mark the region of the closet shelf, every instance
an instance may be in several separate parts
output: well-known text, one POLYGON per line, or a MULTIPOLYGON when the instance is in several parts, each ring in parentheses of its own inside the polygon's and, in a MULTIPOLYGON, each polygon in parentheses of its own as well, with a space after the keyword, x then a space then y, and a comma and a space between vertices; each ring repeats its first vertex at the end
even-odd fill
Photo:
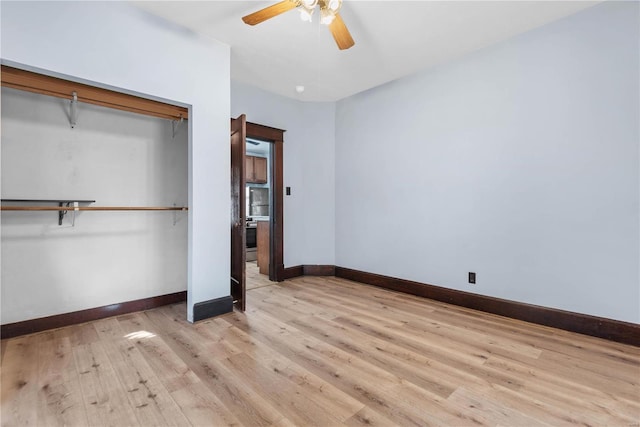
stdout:
POLYGON ((58 211, 58 224, 62 226, 62 220, 68 211, 161 211, 188 211, 188 206, 173 206, 169 207, 159 206, 78 206, 78 204, 87 204, 94 203, 95 200, 46 199, 45 199, 0 199, 4 203, 38 203, 42 204, 49 203, 56 203, 58 206, 29 205, 25 206, 6 206, 4 205, 0 206, 0 210, 5 211, 58 211))
POLYGON ((6 202, 13 203, 52 203, 71 203, 75 202, 82 203, 95 203, 95 200, 91 200, 69 199, 1 199, 2 204, 6 202))
MULTIPOLYGON (((43 206, 4 206, 0 207, 0 210, 12 210, 16 211, 37 210, 50 210, 58 212, 58 225, 62 225, 63 218, 69 210, 75 210, 79 208, 78 206, 71 206, 72 203, 77 204, 83 203, 87 204, 96 202, 93 200, 64 199, 1 199, 1 203, 54 203, 58 205, 57 207, 43 206), (43 208, 41 209, 35 209, 37 208, 43 208)), ((74 218, 75 220, 75 213, 74 218)))
POLYGON ((90 206, 83 207, 65 206, 52 207, 50 206, 1 206, 0 210, 13 211, 187 211, 188 207, 184 206, 162 207, 144 207, 104 206, 106 207, 90 206))

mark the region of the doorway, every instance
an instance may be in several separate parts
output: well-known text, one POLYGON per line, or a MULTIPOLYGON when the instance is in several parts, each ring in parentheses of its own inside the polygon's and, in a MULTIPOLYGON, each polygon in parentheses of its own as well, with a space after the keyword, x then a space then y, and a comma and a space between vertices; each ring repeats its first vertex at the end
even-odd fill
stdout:
MULTIPOLYGON (((267 144, 270 162, 267 170, 269 187, 268 198, 269 212, 268 221, 264 221, 266 215, 255 215, 262 217, 262 224, 256 223, 256 245, 266 247, 266 261, 258 261, 259 267, 266 275, 271 282, 284 281, 283 242, 283 154, 284 130, 248 122, 243 115, 236 119, 232 119, 231 126, 231 281, 231 290, 235 306, 240 310, 244 311, 246 304, 247 273, 246 258, 247 237, 251 240, 253 236, 247 236, 247 219, 249 217, 251 200, 247 200, 247 171, 251 168, 255 168, 254 160, 248 161, 251 154, 247 155, 247 140, 267 144), (260 242, 260 236, 268 235, 267 241, 260 242), (258 229, 258 225, 262 230, 262 234, 258 229)), ((257 213, 264 213, 259 206, 265 203, 255 203, 257 213)), ((250 187, 261 187, 255 183, 249 183, 250 187)))
POLYGON ((273 146, 272 142, 246 137, 245 170, 245 205, 246 219, 245 223, 246 239, 245 257, 246 263, 246 287, 248 291, 254 288, 266 286, 274 283, 269 280, 270 260, 270 224, 272 215, 271 192, 273 186, 271 170, 273 163, 271 153, 273 146))

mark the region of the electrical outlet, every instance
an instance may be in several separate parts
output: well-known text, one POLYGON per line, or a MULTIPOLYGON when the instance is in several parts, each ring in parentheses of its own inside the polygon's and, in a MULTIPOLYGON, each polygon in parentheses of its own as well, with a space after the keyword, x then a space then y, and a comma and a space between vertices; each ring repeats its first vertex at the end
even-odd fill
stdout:
POLYGON ((287 185, 286 190, 286 195, 291 195, 291 187, 288 187, 287 185))
POLYGON ((469 272, 468 275, 468 282, 471 284, 476 284, 476 273, 474 272, 469 272))

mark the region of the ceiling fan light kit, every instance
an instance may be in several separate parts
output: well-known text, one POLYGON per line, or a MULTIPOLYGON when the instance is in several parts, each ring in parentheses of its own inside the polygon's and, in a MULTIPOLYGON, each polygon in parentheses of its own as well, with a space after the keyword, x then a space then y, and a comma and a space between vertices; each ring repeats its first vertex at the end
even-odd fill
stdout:
POLYGON ((325 25, 328 25, 332 23, 335 18, 335 13, 333 13, 327 9, 325 8, 326 9, 321 9, 321 20, 320 22, 325 25))
POLYGON ((284 0, 280 2, 246 16, 242 18, 245 23, 249 25, 255 25, 265 21, 295 8, 300 10, 301 19, 306 22, 311 22, 313 13, 316 7, 319 6, 321 15, 320 22, 328 27, 341 51, 352 47, 355 43, 342 19, 338 13, 342 5, 342 0, 284 0))
POLYGON ((297 6, 300 10, 300 16, 302 21, 307 22, 312 22, 312 16, 315 9, 316 3, 317 5, 317 0, 313 1, 307 0, 301 0, 299 6, 297 6))
POLYGON ((303 7, 303 8, 300 9, 300 16, 302 21, 307 22, 312 22, 312 19, 313 9, 309 10, 303 7))

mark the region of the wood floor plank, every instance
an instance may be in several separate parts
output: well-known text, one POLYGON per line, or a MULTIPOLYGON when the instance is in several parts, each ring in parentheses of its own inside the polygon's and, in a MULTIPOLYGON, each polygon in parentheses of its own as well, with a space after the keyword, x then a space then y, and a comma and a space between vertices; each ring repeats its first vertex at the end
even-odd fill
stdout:
MULTIPOLYGON (((309 337, 305 334, 290 327, 272 318, 265 318, 248 327, 258 339, 270 342, 277 347, 285 356, 347 394, 366 405, 375 406, 385 406, 384 400, 380 396, 381 391, 400 383, 400 379, 393 375, 359 358, 352 357, 347 353, 339 349, 309 337), (274 334, 268 331, 279 331, 274 334)), ((245 326, 238 322, 240 328, 245 326)))
POLYGON ((606 393, 593 387, 583 385, 576 381, 576 375, 563 376, 554 374, 543 368, 536 368, 516 361, 502 359, 498 357, 491 357, 486 364, 500 370, 509 371, 513 375, 521 379, 524 385, 519 391, 523 396, 542 401, 562 409, 566 412, 570 412, 571 408, 579 407, 581 412, 588 416, 588 418, 596 420, 596 424, 608 424, 607 420, 613 424, 624 424, 622 420, 627 418, 640 419, 640 408, 636 405, 629 405, 606 393))
POLYGON ((358 357, 366 356, 368 361, 402 378, 410 378, 410 381, 435 394, 445 398, 449 396, 456 388, 456 379, 450 377, 440 369, 434 368, 430 360, 423 358, 420 354, 409 351, 403 351, 399 356, 386 350, 389 345, 382 340, 367 336, 338 324, 329 322, 322 324, 316 317, 311 316, 288 322, 300 330, 316 337, 320 337, 327 342, 348 352, 358 357), (437 370, 437 375, 432 374, 437 370))
POLYGON ((522 386, 521 382, 508 373, 503 372, 483 366, 486 356, 462 353, 457 349, 449 349, 447 341, 419 339, 406 331, 385 329, 384 324, 376 324, 357 316, 352 316, 348 318, 344 317, 334 319, 336 322, 352 327, 372 336, 397 345, 409 350, 426 356, 452 368, 472 374, 479 379, 491 383, 498 383, 511 388, 518 388, 522 386))
POLYGON ((351 357, 349 353, 323 341, 312 337, 305 333, 261 311, 256 311, 251 313, 256 321, 249 324, 256 329, 267 332, 271 339, 283 340, 291 350, 312 354, 318 360, 324 360, 339 367, 339 371, 348 370, 353 370, 360 379, 367 379, 372 384, 376 383, 379 389, 396 385, 400 382, 398 377, 370 363, 366 359, 351 357))
POLYGON ((182 359, 169 347, 161 336, 148 332, 143 329, 144 317, 138 313, 128 315, 119 317, 118 320, 126 336, 133 337, 142 336, 141 332, 145 332, 145 338, 135 338, 131 340, 132 344, 142 353, 150 367, 151 367, 169 393, 200 382, 197 376, 193 373, 182 359))
POLYGON ((579 377, 584 377, 583 373, 588 375, 591 380, 598 378, 600 386, 607 389, 606 383, 614 383, 619 392, 628 396, 634 396, 640 385, 640 369, 624 369, 615 361, 605 365, 576 357, 552 352, 544 352, 540 360, 536 362, 532 362, 533 367, 541 365, 547 367, 551 366, 556 369, 563 371, 572 371, 579 377))
POLYGON ((118 317, 122 329, 127 335, 132 337, 138 335, 142 332, 147 332, 146 338, 132 340, 137 349, 141 352, 159 379, 190 423, 194 425, 237 426, 241 425, 240 421, 231 413, 209 388, 204 385, 198 377, 176 353, 167 345, 162 337, 147 331, 154 328, 147 322, 146 317, 138 313, 118 317))
POLYGON ((600 361, 604 364, 614 363, 625 364, 632 369, 636 369, 640 360, 640 348, 612 342, 592 337, 580 336, 580 340, 571 339, 575 334, 547 327, 525 323, 528 327, 522 328, 523 323, 502 317, 451 306, 432 312, 429 317, 473 331, 488 333, 494 337, 502 337, 510 339, 515 336, 520 343, 542 350, 549 350, 561 354, 580 356, 584 354, 585 350, 590 351, 590 358, 600 361))
POLYGON ((246 289, 250 290, 262 287, 269 286, 276 284, 278 282, 273 282, 269 280, 268 275, 260 274, 258 265, 256 261, 247 261, 246 264, 246 289))
POLYGON ((120 326, 117 318, 114 317, 98 320, 92 323, 100 340, 119 339, 123 337, 124 333, 120 326))
POLYGON ((549 424, 528 414, 521 412, 521 408, 510 407, 502 404, 481 393, 470 390, 464 387, 459 387, 448 399, 449 402, 458 406, 465 408, 479 420, 495 425, 496 424, 507 426, 553 426, 553 424, 549 424))
POLYGON ((325 297, 344 307, 359 307, 372 312, 376 312, 380 310, 384 312, 397 310, 403 313, 411 313, 419 315, 435 310, 435 308, 410 295, 406 297, 395 292, 380 288, 356 283, 330 277, 325 278, 322 288, 314 286, 310 287, 306 284, 314 284, 315 278, 309 277, 300 279, 299 287, 301 296, 310 295, 320 298, 325 297), (358 297, 362 294, 363 285, 367 291, 367 300, 358 297))
POLYGON ((242 425, 239 419, 230 411, 225 406, 208 387, 199 381, 196 383, 190 384, 172 392, 171 395, 178 405, 180 406, 181 410, 188 419, 191 425, 196 426, 238 426, 242 425))
POLYGON ((2 425, 37 425, 38 385, 38 341, 41 337, 37 334, 15 338, 9 340, 3 361, 1 383, 1 402, 2 425))
MULTIPOLYGON (((315 312, 319 309, 301 301, 297 301, 285 300, 278 298, 261 295, 260 300, 255 302, 257 308, 259 306, 260 311, 270 314, 273 316, 286 321, 315 312)), ((261 292, 267 292, 262 289, 255 289, 253 293, 257 295, 261 292)))
POLYGON ((155 323, 157 328, 170 331, 167 335, 166 342, 198 377, 245 426, 268 426, 281 421, 285 417, 263 398, 252 390, 251 386, 242 381, 231 371, 218 360, 210 357, 202 345, 202 338, 195 332, 189 329, 181 329, 176 326, 172 318, 159 310, 153 310, 146 313, 151 323, 155 323))
POLYGON ((209 322, 201 322, 196 329, 203 332, 207 329, 213 329, 212 324, 216 323, 217 339, 232 343, 243 352, 265 368, 290 381, 302 388, 301 393, 307 395, 313 396, 314 402, 328 411, 338 419, 344 421, 361 409, 364 405, 325 381, 300 366, 274 349, 261 343, 238 328, 220 320, 216 319, 209 322))
MULTIPOLYGON (((471 333, 465 328, 456 327, 445 322, 434 322, 429 314, 434 309, 409 312, 403 311, 389 304, 387 299, 386 303, 379 303, 379 308, 385 312, 385 324, 389 327, 393 326, 418 329, 418 334, 422 331, 427 331, 457 342, 467 347, 469 351, 477 351, 478 348, 483 350, 485 357, 492 354, 501 354, 516 358, 521 357, 537 358, 541 351, 531 345, 523 345, 515 340, 492 336, 486 333, 475 332, 471 333)), ((366 317, 372 317, 373 310, 370 305, 360 305, 350 301, 342 306, 343 312, 351 313, 366 317)), ((321 300, 324 305, 341 305, 340 300, 326 295, 330 294, 324 286, 321 294, 315 294, 311 297, 307 297, 306 301, 321 300)), ((305 299, 304 295, 296 295, 295 298, 305 299)), ((307 290, 306 294, 313 293, 307 290)))
MULTIPOLYGON (((565 406, 561 405, 558 401, 542 400, 530 394, 526 394, 521 391, 516 392, 498 385, 484 386, 480 387, 473 385, 466 387, 475 393, 489 399, 494 402, 506 403, 510 407, 516 407, 525 412, 537 420, 553 426, 572 425, 602 425, 606 421, 601 418, 591 416, 590 412, 586 410, 580 411, 572 411, 565 406)), ((622 417, 616 417, 620 423, 630 423, 622 417)))
POLYGON ((99 341, 100 338, 94 325, 91 321, 90 323, 85 323, 71 326, 60 330, 60 333, 69 337, 72 346, 76 346, 94 343, 99 341))
POLYGON ((259 361, 260 363, 271 369, 277 374, 295 383, 303 394, 312 397, 314 402, 329 413, 335 418, 343 422, 352 416, 364 407, 364 404, 336 387, 332 384, 311 373, 300 366, 296 363, 283 362, 282 358, 259 361))
POLYGON ((243 349, 234 344, 234 342, 223 338, 220 333, 218 333, 216 329, 210 327, 210 321, 206 321, 204 322, 200 322, 193 327, 194 332, 202 336, 205 347, 211 357, 222 359, 235 355, 243 353, 243 349))
POLYGON ((0 340, 0 367, 4 359, 4 357, 8 341, 3 339, 4 340, 0 340))
POLYGON ((89 344, 82 344, 72 347, 81 386, 84 405, 87 412, 87 417, 91 426, 108 425, 139 425, 138 419, 126 396, 127 392, 124 386, 120 383, 101 342, 96 342, 89 344))
POLYGON ((375 411, 366 406, 351 417, 345 422, 346 425, 352 427, 396 427, 398 424, 392 421, 375 411))
POLYGON ((191 324, 186 319, 186 302, 2 341, 0 419, 3 425, 104 425, 125 426, 167 425, 268 426, 290 427, 297 426, 534 426, 539 425, 632 426, 640 424, 640 348, 536 325, 332 277, 302 277, 276 284, 258 276, 247 294, 247 312, 236 312, 191 324))
POLYGON ((632 408, 640 409, 640 403, 638 400, 640 396, 638 384, 638 377, 634 376, 623 380, 618 379, 615 375, 610 376, 597 372, 593 372, 583 368, 580 361, 576 360, 574 364, 568 365, 560 365, 553 362, 541 364, 539 360, 532 366, 537 367, 544 367, 545 371, 552 375, 560 376, 565 378, 570 377, 573 384, 578 385, 587 390, 590 395, 594 395, 594 390, 607 390, 616 389, 615 394, 610 395, 607 400, 613 399, 617 406, 622 405, 632 408))
POLYGON ((222 339, 232 342, 246 354, 253 358, 259 364, 294 383, 302 389, 301 393, 312 396, 315 403, 324 408, 340 420, 345 420, 363 408, 363 404, 340 390, 330 383, 323 380, 274 349, 261 343, 248 334, 236 327, 225 322, 226 326, 218 327, 222 339))
MULTIPOLYGON (((527 357, 537 358, 541 351, 532 344, 523 345, 518 341, 501 336, 496 336, 486 333, 487 329, 476 328, 474 334, 469 334, 469 326, 474 324, 469 321, 468 315, 478 313, 470 310, 435 301, 424 302, 424 298, 405 302, 404 306, 392 303, 395 298, 389 298, 385 293, 391 294, 396 297, 400 294, 386 290, 379 290, 371 296, 377 300, 372 305, 363 305, 365 315, 369 315, 383 309, 385 319, 388 323, 389 318, 401 318, 408 327, 430 327, 432 332, 442 331, 448 339, 454 339, 459 336, 458 341, 469 343, 473 339, 473 344, 483 346, 489 354, 507 352, 518 354, 527 357), (468 317, 462 320, 462 325, 450 322, 452 318, 450 314, 453 309, 467 310, 463 313, 468 317), (444 316, 437 318, 437 311, 443 307, 448 310, 444 316)), ((321 291, 323 294, 313 295, 313 299, 320 299, 324 296, 328 299, 335 299, 331 294, 341 291, 333 286, 324 285, 321 291)), ((354 311, 354 303, 350 301, 344 305, 346 311, 354 311)), ((499 316, 494 316, 503 322, 510 319, 506 319, 499 316)), ((334 283, 330 278, 326 283, 334 283)), ((551 329, 542 326, 543 330, 551 329)), ((486 313, 482 313, 486 317, 490 317, 486 313)), ((309 294, 313 290, 304 293, 309 294)))
POLYGON ((245 354, 236 354, 221 362, 242 377, 245 382, 251 384, 253 391, 259 393, 275 407, 289 420, 297 425, 314 426, 336 425, 340 421, 335 417, 333 412, 316 404, 314 398, 303 393, 302 388, 288 378, 280 375, 272 369, 270 370, 258 363, 253 359, 245 354))
POLYGON ((38 363, 38 423, 45 425, 85 426, 89 424, 84 406, 80 384, 70 341, 66 336, 58 337, 55 330, 39 334, 38 363))
POLYGON ((112 339, 102 341, 106 354, 109 359, 117 377, 125 390, 130 406, 135 408, 136 419, 143 425, 159 425, 178 426, 187 424, 187 420, 173 400, 167 390, 147 363, 144 357, 131 340, 141 341, 147 339, 143 337, 112 339))

